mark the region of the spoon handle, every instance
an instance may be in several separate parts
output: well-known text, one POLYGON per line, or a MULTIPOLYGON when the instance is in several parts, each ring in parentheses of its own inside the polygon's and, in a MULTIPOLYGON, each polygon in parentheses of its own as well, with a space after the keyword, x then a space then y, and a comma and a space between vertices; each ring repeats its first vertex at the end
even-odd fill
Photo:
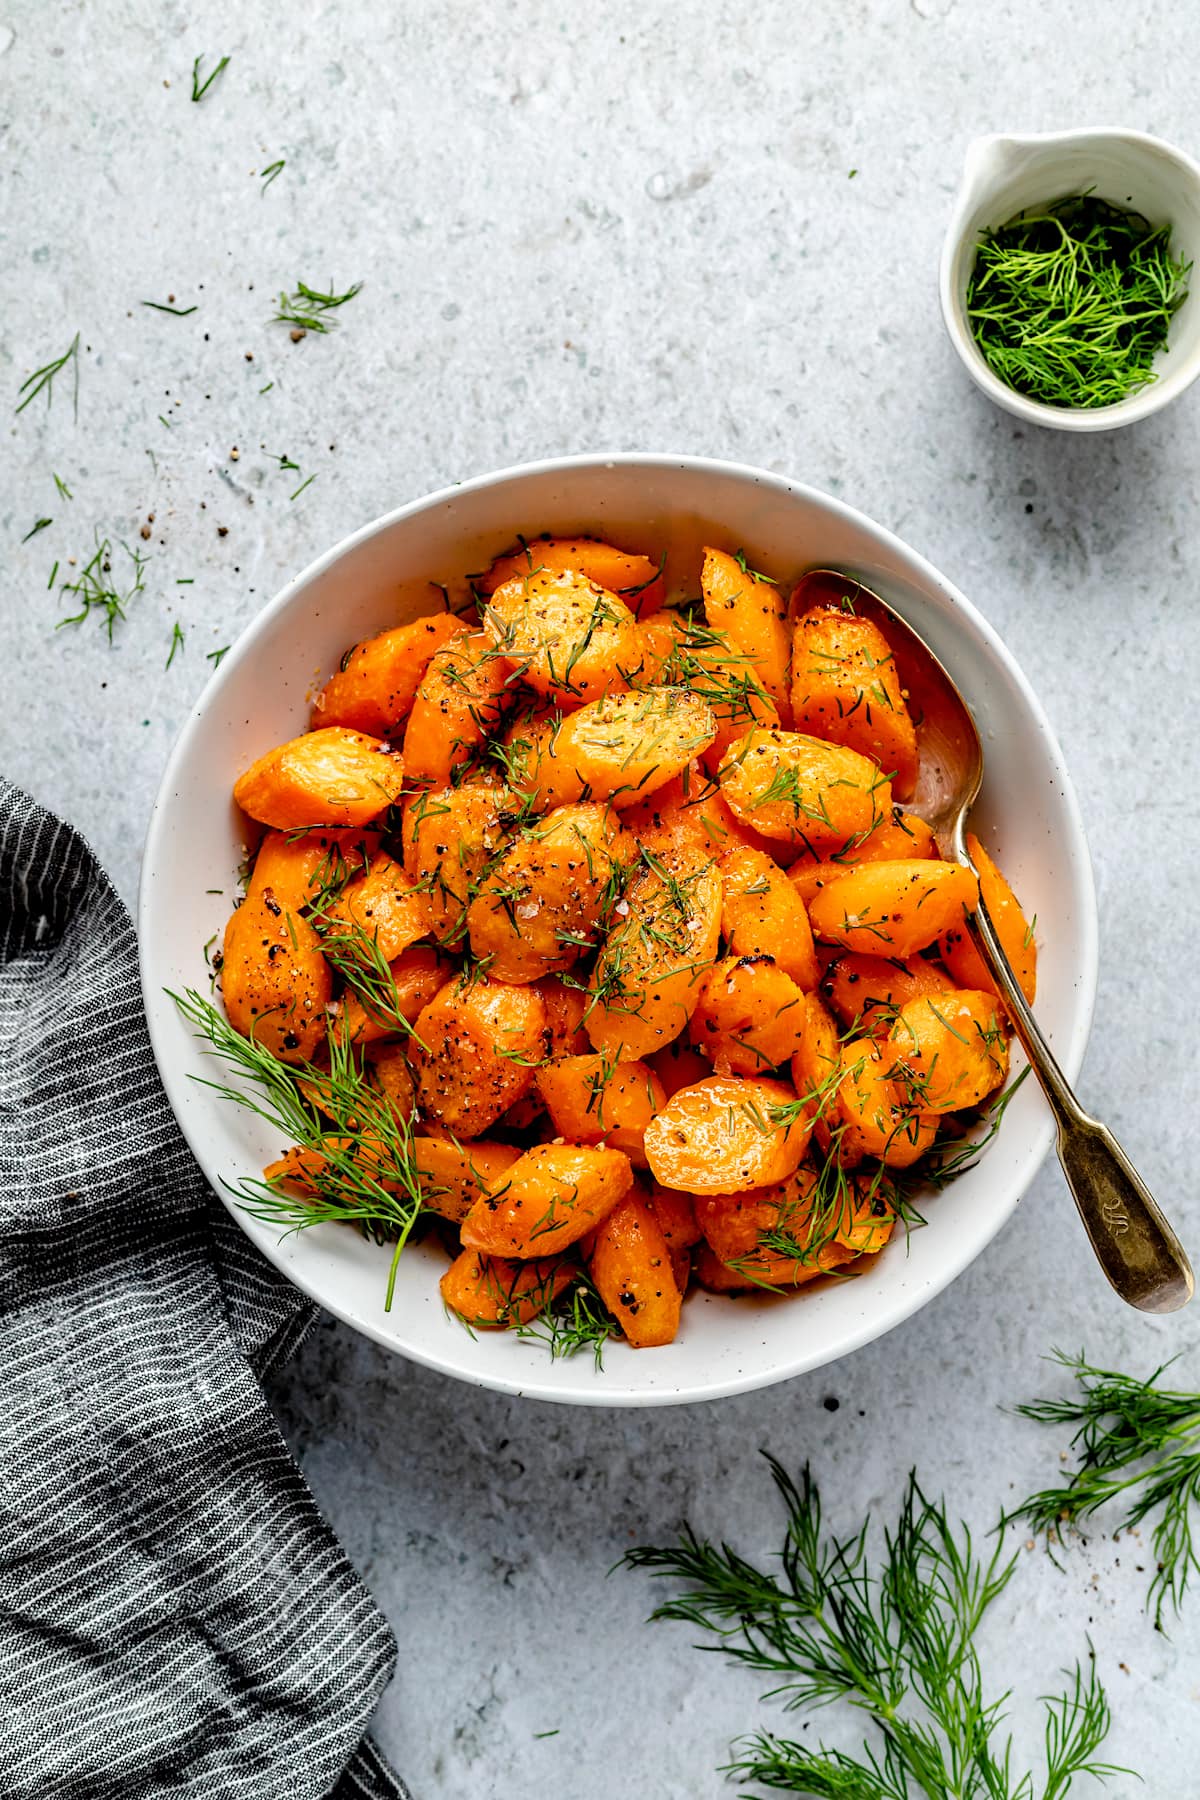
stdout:
POLYGON ((1082 1109, 1041 1032, 1015 978, 982 896, 974 918, 978 941, 999 988, 1015 1032, 1041 1084, 1056 1121, 1058 1155, 1092 1247, 1113 1289, 1129 1304, 1146 1312, 1167 1313, 1184 1306, 1192 1296, 1195 1282, 1187 1255, 1147 1188, 1111 1132, 1082 1109))

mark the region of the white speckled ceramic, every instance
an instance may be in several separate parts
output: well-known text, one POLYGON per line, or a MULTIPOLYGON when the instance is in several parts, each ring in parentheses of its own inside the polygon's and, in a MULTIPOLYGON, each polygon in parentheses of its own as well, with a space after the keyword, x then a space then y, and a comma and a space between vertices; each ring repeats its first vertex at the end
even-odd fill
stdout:
MULTIPOLYGON (((311 565, 266 607, 225 658, 180 736, 162 781, 147 839, 139 912, 143 986, 152 1039, 166 1089, 192 1149, 215 1187, 256 1173, 283 1148, 276 1136, 193 1080, 212 1070, 164 990, 208 986, 202 945, 225 924, 241 852, 241 827, 229 796, 233 781, 255 756, 307 725, 307 696, 349 644, 425 608, 434 581, 458 582, 523 533, 593 531, 653 554, 669 550, 668 573, 694 584, 702 542, 745 548, 751 562, 786 581, 814 563, 844 568, 881 592, 927 638, 968 697, 982 732, 989 769, 975 824, 1037 919, 1042 956, 1037 1010, 1070 1079, 1078 1074, 1090 1023, 1096 978, 1096 904, 1080 816, 1058 746, 1034 695, 1002 643, 971 605, 916 553, 858 512, 801 484, 746 467, 695 458, 634 454, 557 460, 492 474, 406 505, 349 536, 311 565)), ((391 1349, 464 1380, 549 1400, 604 1405, 655 1405, 700 1400, 763 1386, 830 1362, 887 1331, 933 1298, 983 1250, 1012 1213, 1052 1142, 1051 1122, 1034 1082, 1027 1082, 1009 1109, 1002 1133, 974 1169, 929 1203, 927 1227, 891 1244, 867 1274, 790 1299, 689 1297, 678 1341, 664 1349, 636 1352, 614 1343, 597 1371, 589 1357, 553 1364, 542 1347, 507 1336, 470 1336, 442 1307, 436 1285, 445 1261, 434 1248, 415 1247, 402 1258, 392 1311, 383 1311, 388 1254, 340 1227, 321 1227, 279 1242, 273 1229, 234 1213, 265 1255, 328 1310, 391 1349)))
POLYGON ((998 406, 1031 423, 1074 432, 1104 431, 1142 419, 1166 406, 1200 376, 1200 301, 1193 290, 1171 322, 1167 343, 1156 357, 1156 380, 1117 404, 1092 409, 1051 407, 1014 392, 991 371, 978 349, 966 315, 966 294, 980 232, 1001 226, 1024 209, 1084 191, 1140 211, 1154 224, 1172 224, 1172 253, 1193 265, 1192 289, 1200 277, 1200 167, 1191 157, 1161 140, 1143 133, 1103 127, 1020 136, 990 136, 976 139, 968 148, 962 181, 944 243, 939 282, 942 313, 950 338, 973 380, 998 406))

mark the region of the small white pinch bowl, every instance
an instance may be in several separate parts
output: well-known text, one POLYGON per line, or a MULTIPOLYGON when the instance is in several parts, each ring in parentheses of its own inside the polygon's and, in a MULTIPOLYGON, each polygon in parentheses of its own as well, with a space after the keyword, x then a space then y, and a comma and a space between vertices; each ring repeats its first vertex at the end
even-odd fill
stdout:
MULTIPOLYGON (((817 564, 842 569, 879 591, 931 644, 969 699, 987 750, 987 778, 974 825, 999 856, 1038 927, 1042 952, 1037 1013, 1070 1079, 1078 1074, 1090 1025, 1096 981, 1096 903, 1080 815, 1059 748, 1038 702, 1002 641, 962 595, 900 539, 840 502, 792 480, 747 467, 683 456, 624 454, 566 458, 487 475, 412 502, 348 535, 285 587, 241 635, 202 695, 170 757, 149 825, 139 905, 142 982, 152 1042, 167 1093, 192 1149, 216 1191, 260 1170, 285 1147, 273 1131, 197 1082, 215 1069, 165 991, 209 987, 202 946, 225 926, 236 884, 244 828, 230 797, 233 781, 260 753, 308 725, 308 701, 351 643, 440 605, 433 581, 465 592, 465 579, 524 534, 591 532, 654 555, 666 550, 668 581, 694 594, 703 543, 738 549, 786 583, 817 564)), ((1035 1083, 1026 1081, 977 1166, 928 1202, 926 1228, 897 1236, 862 1277, 818 1284, 797 1298, 688 1296, 677 1342, 641 1352, 612 1342, 598 1370, 589 1354, 553 1363, 544 1346, 504 1334, 469 1334, 442 1306, 437 1284, 446 1260, 433 1245, 414 1245, 401 1257, 392 1310, 383 1310, 389 1254, 343 1226, 319 1226, 289 1237, 231 1207, 243 1229, 282 1272, 330 1312, 386 1347, 460 1380, 540 1400, 599 1405, 660 1405, 704 1400, 765 1386, 834 1361, 895 1327, 936 1296, 982 1252, 1015 1210, 1052 1143, 1052 1122, 1035 1083)))
POLYGON ((1003 409, 1029 423, 1072 432, 1102 432, 1143 419, 1165 407, 1200 376, 1200 164, 1167 142, 1142 133, 1105 127, 1041 134, 980 137, 969 145, 962 180, 944 242, 939 275, 941 310, 950 339, 975 384, 1003 409), (1022 210, 1086 191, 1141 213, 1154 225, 1171 224, 1171 254, 1192 265, 1188 294, 1172 320, 1166 343, 1155 358, 1155 380, 1119 403, 1090 409, 1049 406, 1018 393, 994 375, 980 352, 967 317, 966 296, 981 231, 1000 228, 1022 210))

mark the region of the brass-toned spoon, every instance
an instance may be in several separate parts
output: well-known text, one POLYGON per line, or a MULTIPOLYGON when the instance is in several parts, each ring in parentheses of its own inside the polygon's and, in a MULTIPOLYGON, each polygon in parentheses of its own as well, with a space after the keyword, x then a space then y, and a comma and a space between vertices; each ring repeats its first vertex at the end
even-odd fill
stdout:
MULTIPOLYGON (((1174 1311, 1189 1302, 1195 1286, 1191 1266, 1178 1238, 1112 1133, 1082 1109, 1026 1003, 981 896, 973 921, 977 944, 992 973, 1015 1032, 1042 1086, 1057 1125, 1057 1153, 1095 1254, 1112 1287, 1129 1305, 1154 1314, 1174 1311)), ((841 604, 848 598, 857 614, 875 620, 889 641, 901 683, 913 702, 922 765, 916 792, 906 805, 930 824, 942 856, 976 870, 966 845, 966 820, 982 784, 984 766, 983 747, 971 714, 950 675, 918 634, 876 594, 835 571, 817 570, 804 575, 792 605, 841 604)))

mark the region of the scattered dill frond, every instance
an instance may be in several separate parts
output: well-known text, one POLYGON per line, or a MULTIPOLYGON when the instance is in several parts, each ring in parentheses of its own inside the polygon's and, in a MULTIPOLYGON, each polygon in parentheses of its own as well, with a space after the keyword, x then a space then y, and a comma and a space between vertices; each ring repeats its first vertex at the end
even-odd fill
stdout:
POLYGON ((67 483, 55 472, 53 478, 56 488, 60 496, 69 501, 73 500, 73 495, 67 483))
POLYGON ((212 651, 206 654, 206 659, 213 664, 214 670, 219 667, 222 660, 228 653, 230 646, 226 645, 212 651))
POLYGON ((553 1360, 570 1357, 591 1349, 596 1369, 601 1369, 604 1346, 611 1340, 620 1336, 619 1327, 609 1313, 590 1278, 581 1273, 580 1277, 534 1318, 514 1328, 519 1338, 544 1344, 553 1360))
POLYGON ((356 297, 362 288, 362 282, 356 282, 342 294, 334 293, 331 283, 327 293, 314 289, 303 282, 297 282, 295 294, 280 293, 279 309, 274 316, 274 322, 280 322, 301 330, 322 333, 332 330, 338 322, 328 316, 356 297))
POLYGON ((197 55, 193 64, 191 98, 192 102, 199 103, 210 89, 228 65, 231 59, 229 55, 223 55, 204 80, 200 81, 200 69, 203 59, 203 55, 197 55))
POLYGON ((263 168, 260 172, 261 184, 260 193, 265 193, 266 190, 285 168, 286 164, 285 159, 278 159, 263 168))
POLYGON ((356 995, 369 1015, 386 1022, 390 1032, 410 1037, 420 1050, 426 1049, 401 1010, 394 975, 376 937, 355 920, 337 915, 332 909, 346 882, 348 871, 340 852, 331 872, 320 883, 316 897, 308 909, 310 920, 321 935, 321 952, 332 969, 356 995))
POLYGON ((1200 1545, 1195 1535, 1200 1496, 1200 1393, 1166 1389, 1156 1385, 1171 1363, 1161 1365, 1145 1380, 1093 1366, 1084 1358, 1055 1351, 1052 1359, 1075 1378, 1076 1390, 1061 1398, 1036 1400, 1016 1407, 1018 1414, 1041 1423, 1075 1426, 1071 1441, 1079 1466, 1063 1475, 1063 1485, 1033 1494, 1013 1513, 1058 1541, 1063 1525, 1088 1518, 1109 1502, 1123 1501, 1116 1525, 1123 1530, 1138 1526, 1157 1510, 1152 1539, 1156 1566, 1147 1597, 1159 1626, 1168 1605, 1177 1616, 1190 1579, 1200 1573, 1200 1545))
POLYGON ((797 1484, 773 1458, 767 1458, 788 1518, 777 1574, 763 1570, 731 1548, 701 1540, 686 1524, 674 1548, 634 1548, 622 1564, 680 1584, 680 1592, 654 1610, 652 1618, 677 1620, 711 1639, 700 1646, 769 1676, 768 1698, 781 1698, 787 1711, 808 1710, 840 1701, 871 1721, 879 1734, 854 1754, 761 1731, 737 1742, 725 1772, 775 1791, 858 1800, 969 1800, 1064 1800, 1076 1777, 1127 1773, 1097 1759, 1111 1723, 1108 1700, 1092 1662, 1074 1667, 1060 1692, 1042 1696, 1045 1766, 1040 1778, 1012 1771, 1012 1739, 1002 1731, 1006 1694, 988 1695, 976 1641, 983 1620, 1012 1577, 1017 1557, 1005 1558, 999 1543, 987 1559, 977 1554, 968 1528, 951 1526, 943 1505, 929 1500, 911 1475, 893 1529, 884 1531, 879 1555, 869 1554, 870 1519, 846 1539, 823 1533, 819 1491, 806 1467, 797 1484))
POLYGON ((1141 215, 1084 192, 1020 214, 981 236, 967 291, 966 310, 976 342, 988 366, 1007 386, 1043 404, 1084 409, 1115 404, 1155 379, 1154 357, 1166 342, 1170 321, 1187 296, 1190 265, 1170 255, 1170 226, 1154 227, 1141 215))
POLYGON ((420 1178, 412 1152, 410 1123, 367 1078, 363 1052, 338 1031, 329 1033, 329 1067, 312 1063, 282 1064, 262 1045, 235 1032, 213 1004, 191 988, 169 995, 214 1058, 232 1071, 232 1081, 191 1078, 277 1129, 287 1143, 314 1152, 319 1165, 312 1195, 293 1194, 267 1180, 246 1178, 225 1185, 239 1206, 253 1217, 278 1226, 284 1236, 320 1223, 349 1222, 378 1243, 394 1243, 384 1308, 391 1308, 397 1264, 423 1208, 420 1178))
POLYGON ((299 497, 305 490, 309 486, 314 482, 317 477, 315 472, 306 477, 294 491, 289 496, 289 501, 293 501, 299 497))
POLYGON ((74 415, 78 416, 78 350, 80 335, 77 331, 72 342, 61 356, 50 361, 32 373, 20 386, 15 410, 18 415, 42 392, 46 393, 48 408, 52 401, 53 385, 56 376, 69 364, 73 364, 74 386, 74 415))
POLYGON ((36 520, 34 525, 21 540, 22 544, 27 542, 42 531, 52 525, 53 521, 52 517, 41 517, 36 520))
POLYGON ((60 583, 60 593, 74 597, 79 603, 79 610, 63 617, 57 622, 56 629, 69 625, 80 625, 94 615, 98 615, 111 644, 116 625, 126 619, 128 606, 144 590, 143 571, 149 559, 122 542, 118 545, 132 563, 132 576, 124 590, 113 578, 114 549, 108 537, 98 541, 92 557, 73 581, 60 583))
POLYGON ((173 627, 169 653, 165 666, 168 670, 175 659, 177 652, 183 649, 185 644, 185 635, 180 623, 176 621, 173 627))
POLYGON ((197 303, 183 309, 170 304, 144 300, 140 303, 145 307, 175 316, 186 317, 198 310, 197 303))

